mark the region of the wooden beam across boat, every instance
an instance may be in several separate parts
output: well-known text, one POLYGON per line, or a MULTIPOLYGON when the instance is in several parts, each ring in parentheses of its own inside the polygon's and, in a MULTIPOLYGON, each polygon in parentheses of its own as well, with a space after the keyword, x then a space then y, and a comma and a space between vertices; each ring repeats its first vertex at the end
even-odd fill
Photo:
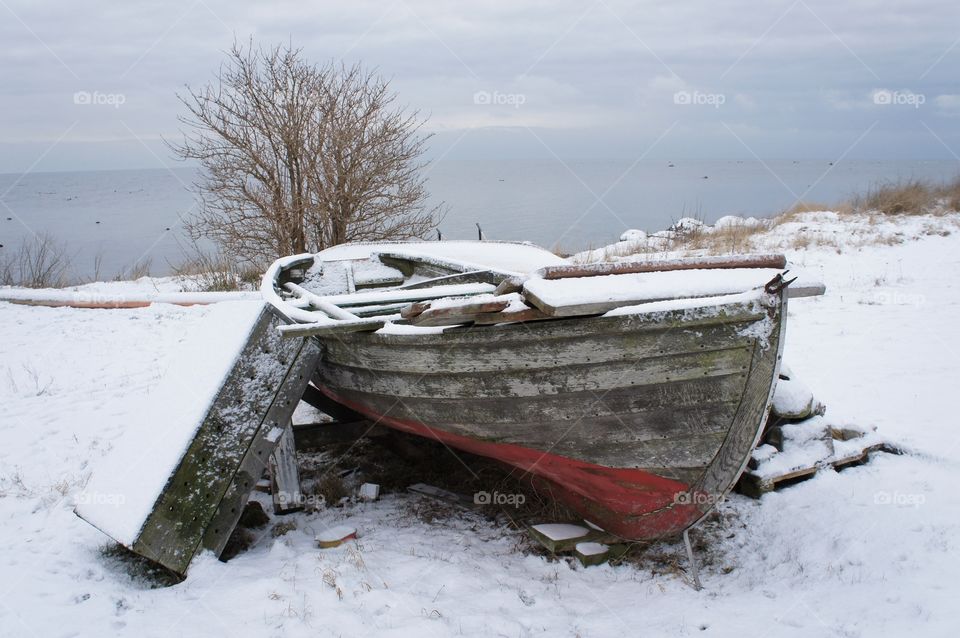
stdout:
POLYGON ((738 269, 746 268, 769 269, 783 269, 786 265, 786 257, 781 254, 758 254, 752 255, 694 257, 665 260, 647 260, 547 266, 534 272, 534 276, 550 280, 577 277, 586 277, 610 275, 633 274, 682 270, 738 269))
POLYGON ((715 256, 668 259, 654 259, 548 266, 531 273, 530 277, 512 276, 505 279, 499 284, 495 294, 501 295, 523 290, 523 283, 531 278, 554 280, 558 279, 674 271, 681 270, 703 270, 757 268, 782 269, 786 267, 786 257, 781 254, 754 254, 756 255, 715 256))

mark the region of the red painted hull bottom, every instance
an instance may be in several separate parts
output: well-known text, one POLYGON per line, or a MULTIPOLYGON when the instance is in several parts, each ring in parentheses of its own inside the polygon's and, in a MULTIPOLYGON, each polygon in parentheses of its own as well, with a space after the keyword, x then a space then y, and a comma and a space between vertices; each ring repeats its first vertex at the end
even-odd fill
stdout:
POLYGON ((536 487, 547 490, 558 500, 593 524, 621 538, 635 540, 651 540, 678 534, 702 517, 703 512, 690 501, 690 485, 637 469, 605 467, 516 445, 494 443, 471 438, 437 429, 416 421, 402 420, 378 414, 363 405, 347 400, 328 388, 320 387, 321 391, 333 400, 377 422, 401 431, 435 440, 456 449, 493 459, 518 469, 527 474, 536 487))

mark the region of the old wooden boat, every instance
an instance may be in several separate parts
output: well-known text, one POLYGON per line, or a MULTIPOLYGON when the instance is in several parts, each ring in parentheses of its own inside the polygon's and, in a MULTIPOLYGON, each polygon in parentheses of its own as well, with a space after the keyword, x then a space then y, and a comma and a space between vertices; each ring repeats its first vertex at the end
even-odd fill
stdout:
POLYGON ((278 260, 265 275, 262 291, 289 324, 280 328, 285 336, 317 340, 322 351, 311 382, 327 399, 372 421, 508 464, 598 527, 625 539, 652 539, 681 532, 704 516, 733 487, 756 443, 769 408, 781 357, 789 287, 781 274, 786 260, 776 255, 574 265, 532 245, 489 242, 420 242, 352 245, 278 260))

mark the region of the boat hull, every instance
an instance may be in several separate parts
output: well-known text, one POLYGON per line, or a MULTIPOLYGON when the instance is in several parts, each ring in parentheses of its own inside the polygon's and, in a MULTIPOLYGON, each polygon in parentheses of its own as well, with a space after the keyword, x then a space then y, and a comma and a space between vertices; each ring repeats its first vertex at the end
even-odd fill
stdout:
POLYGON ((324 349, 313 383, 332 400, 383 425, 442 442, 449 447, 507 463, 589 521, 624 539, 653 539, 676 534, 703 517, 735 483, 760 435, 779 367, 787 296, 781 292, 713 305, 670 311, 450 329, 434 334, 351 334, 321 339, 324 349))

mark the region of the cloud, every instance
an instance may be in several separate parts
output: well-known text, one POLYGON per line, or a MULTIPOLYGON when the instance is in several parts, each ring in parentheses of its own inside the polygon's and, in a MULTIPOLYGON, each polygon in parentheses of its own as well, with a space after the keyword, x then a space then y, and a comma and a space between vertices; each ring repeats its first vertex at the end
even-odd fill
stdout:
MULTIPOLYGON (((448 131, 532 126, 566 131, 572 153, 601 153, 625 140, 654 138, 675 121, 711 155, 739 152, 726 135, 714 135, 719 122, 760 128, 758 135, 783 145, 772 154, 788 154, 796 145, 862 131, 866 109, 892 123, 918 126, 920 114, 951 144, 960 142, 959 97, 942 91, 953 84, 960 48, 954 48, 957 4, 941 0, 862 7, 823 0, 763 3, 733 0, 722 6, 702 0, 651 7, 624 0, 587 4, 566 0, 521 0, 464 5, 437 0, 359 1, 347 3, 256 2, 252 0, 144 1, 131 6, 99 0, 61 5, 55 12, 28 0, 6 0, 0 23, 3 115, 0 119, 0 141, 23 140, 16 153, 0 156, 0 170, 24 170, 48 148, 48 142, 76 123, 67 140, 88 146, 88 165, 110 167, 115 160, 107 144, 96 148, 96 139, 144 139, 177 133, 177 90, 210 81, 234 37, 270 44, 293 41, 309 59, 361 61, 391 79, 401 101, 431 116, 430 129, 448 131), (878 87, 908 87, 913 95, 938 96, 922 108, 880 109, 873 99, 878 87), (725 96, 721 108, 680 108, 672 96, 681 91, 725 96), (126 96, 119 109, 73 104, 72 95, 80 91, 126 96), (525 97, 519 109, 508 96, 505 108, 478 109, 472 98, 477 91, 525 97), (904 25, 924 38, 904 37, 904 25)), ((897 152, 903 146, 881 143, 895 132, 879 125, 870 135, 878 147, 897 152)), ((912 152, 943 153, 942 146, 919 135, 912 152)), ((69 167, 59 148, 49 152, 45 166, 69 167)), ((155 165, 156 159, 144 149, 142 165, 155 165)), ((657 146, 670 154, 673 136, 657 146)))
POLYGON ((955 111, 960 112, 960 95, 952 94, 946 94, 942 95, 935 96, 934 102, 937 107, 946 111, 955 111))

